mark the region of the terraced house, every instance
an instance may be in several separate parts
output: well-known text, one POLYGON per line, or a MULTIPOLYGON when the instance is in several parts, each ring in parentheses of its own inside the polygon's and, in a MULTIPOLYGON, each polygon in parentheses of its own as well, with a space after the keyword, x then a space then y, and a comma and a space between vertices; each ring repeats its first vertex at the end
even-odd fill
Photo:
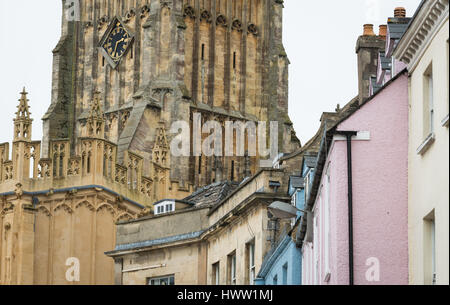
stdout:
POLYGON ((409 126, 409 165, 408 169, 409 185, 409 276, 410 284, 449 284, 449 162, 449 21, 449 1, 422 1, 407 30, 394 52, 394 56, 401 60, 407 65, 409 73, 409 93, 410 97, 409 126))

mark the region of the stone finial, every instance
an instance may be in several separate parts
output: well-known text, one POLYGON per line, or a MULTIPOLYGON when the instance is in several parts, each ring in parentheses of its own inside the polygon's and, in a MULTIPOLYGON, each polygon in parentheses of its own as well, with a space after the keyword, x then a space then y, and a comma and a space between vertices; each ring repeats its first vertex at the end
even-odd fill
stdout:
POLYGON ((105 122, 104 113, 102 109, 101 104, 100 92, 96 91, 93 99, 87 120, 88 132, 88 136, 92 137, 103 138, 104 136, 104 128, 105 122))
POLYGON ((15 114, 16 114, 16 119, 30 119, 31 117, 31 113, 29 112, 29 108, 30 108, 28 104, 29 100, 27 98, 28 93, 24 87, 21 93, 21 97, 19 100, 19 105, 17 106, 18 110, 15 114))
POLYGON ((27 93, 24 86, 21 96, 19 100, 19 105, 17 106, 18 110, 16 113, 16 118, 12 121, 14 121, 14 141, 23 140, 31 140, 31 136, 32 124, 31 114, 29 110, 30 108, 28 104, 29 100, 27 98, 27 93))

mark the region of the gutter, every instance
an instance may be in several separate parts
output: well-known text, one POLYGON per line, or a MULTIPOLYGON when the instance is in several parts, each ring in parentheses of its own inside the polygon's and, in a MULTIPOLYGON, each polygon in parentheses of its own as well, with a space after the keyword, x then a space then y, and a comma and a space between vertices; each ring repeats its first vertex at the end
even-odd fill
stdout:
POLYGON ((113 251, 103 252, 108 256, 113 257, 123 255, 137 251, 144 251, 150 248, 176 242, 183 242, 201 237, 201 235, 206 231, 202 230, 203 231, 194 232, 186 234, 182 234, 174 236, 163 238, 125 244, 117 245, 113 251))
POLYGON ((336 131, 335 134, 345 136, 347 139, 347 165, 348 187, 348 218, 349 240, 349 283, 352 287, 354 284, 354 253, 353 230, 353 188, 352 165, 352 137, 357 135, 357 131, 336 131))

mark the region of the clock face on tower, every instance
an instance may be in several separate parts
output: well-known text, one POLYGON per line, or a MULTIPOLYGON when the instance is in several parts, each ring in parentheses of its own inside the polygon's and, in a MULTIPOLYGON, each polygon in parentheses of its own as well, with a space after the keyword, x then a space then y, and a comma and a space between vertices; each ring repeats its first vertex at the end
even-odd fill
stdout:
POLYGON ((101 43, 101 50, 103 51, 103 55, 107 58, 109 57, 109 62, 113 67, 117 66, 124 55, 133 42, 133 38, 131 35, 119 20, 115 19, 106 33, 101 43))

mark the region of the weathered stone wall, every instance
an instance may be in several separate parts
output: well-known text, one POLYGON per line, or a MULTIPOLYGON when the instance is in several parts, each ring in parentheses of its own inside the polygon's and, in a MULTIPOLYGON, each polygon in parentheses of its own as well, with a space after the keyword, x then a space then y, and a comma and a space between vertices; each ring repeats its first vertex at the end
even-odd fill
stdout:
MULTIPOLYGON (((72 153, 82 135, 93 94, 97 90, 101 92, 103 108, 107 117, 105 135, 108 140, 118 144, 118 163, 124 162, 124 151, 132 150, 144 157, 144 168, 151 168, 153 150, 155 143, 154 127, 163 122, 166 130, 177 120, 189 121, 193 114, 201 109, 205 119, 216 119, 222 122, 228 120, 279 121, 279 152, 291 152, 300 146, 288 116, 288 60, 282 44, 282 1, 266 0, 212 1, 187 0, 157 1, 144 0, 126 1, 92 1, 81 1, 81 21, 69 22, 63 17, 63 34, 54 55, 52 104, 44 118, 43 156, 48 157, 50 140, 65 138, 69 139, 72 153), (116 16, 134 37, 134 42, 115 69, 111 67, 98 49, 100 42, 116 16)), ((206 158, 172 158, 167 166, 168 172, 157 178, 166 181, 167 189, 162 193, 175 198, 184 198, 190 189, 206 185, 215 181, 214 159, 206 158)), ((223 169, 223 179, 238 180, 244 178, 244 157, 223 158, 218 161, 223 169)), ((251 158, 251 171, 253 175, 259 169, 259 159, 251 158)))
POLYGON ((114 247, 116 232, 115 224, 117 221, 131 219, 137 216, 141 209, 133 206, 126 202, 120 203, 113 194, 104 191, 93 189, 87 189, 76 192, 63 192, 43 194, 26 194, 21 196, 19 192, 5 195, 3 201, 0 205, 0 232, 1 236, 0 251, 0 285, 9 284, 38 284, 42 285, 55 284, 105 284, 109 285, 114 283, 114 264, 113 260, 105 256, 104 252, 114 247), (79 259, 80 265, 80 282, 68 282, 66 278, 66 271, 70 268, 66 264, 66 260, 73 257, 79 259))
POLYGON ((144 218, 127 223, 118 224, 117 244, 118 246, 122 245, 145 242, 151 240, 156 240, 186 234, 199 232, 207 229, 209 224, 207 216, 209 209, 204 207, 203 209, 183 210, 170 215, 153 216, 149 218, 144 218))

